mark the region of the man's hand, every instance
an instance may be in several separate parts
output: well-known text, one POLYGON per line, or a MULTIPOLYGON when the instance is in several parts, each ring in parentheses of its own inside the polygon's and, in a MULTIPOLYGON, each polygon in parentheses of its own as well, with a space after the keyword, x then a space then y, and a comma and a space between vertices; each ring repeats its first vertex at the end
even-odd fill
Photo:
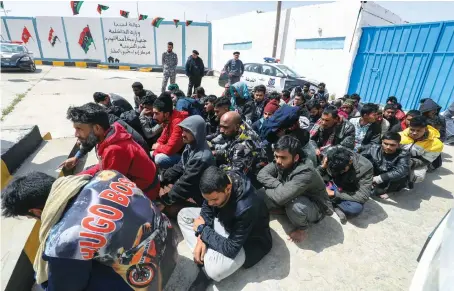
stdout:
POLYGON ((204 219, 200 216, 194 220, 193 225, 193 230, 196 231, 199 225, 205 224, 205 223, 204 219))
POLYGON ((156 150, 160 144, 159 143, 155 143, 154 145, 153 143, 152 150, 156 150))
POLYGON ((321 152, 319 148, 317 148, 315 152, 316 152, 316 156, 320 156, 321 154, 321 152))
POLYGON ((205 243, 199 238, 198 237, 196 247, 195 247, 193 255, 194 255, 194 262, 199 265, 203 265, 204 263, 204 257, 207 251, 207 247, 205 243))
POLYGON ((165 186, 161 188, 160 187, 160 191, 159 193, 160 197, 161 197, 168 194, 171 190, 173 186, 173 184, 168 184, 170 185, 165 186))
POLYGON ((153 111, 148 108, 143 108, 141 112, 141 115, 149 117, 152 117, 153 115, 153 111))
POLYGON ((59 168, 64 167, 64 168, 69 170, 75 167, 78 161, 79 160, 75 157, 71 157, 73 158, 70 158, 66 160, 61 164, 60 164, 59 168))
POLYGON ((326 187, 326 191, 327 191, 329 197, 334 197, 335 195, 335 191, 330 188, 332 187, 326 187))
POLYGON ((212 151, 212 155, 215 156, 216 156, 216 151, 212 151))
POLYGON ((322 162, 322 168, 327 169, 328 167, 328 160, 326 156, 325 156, 322 162))

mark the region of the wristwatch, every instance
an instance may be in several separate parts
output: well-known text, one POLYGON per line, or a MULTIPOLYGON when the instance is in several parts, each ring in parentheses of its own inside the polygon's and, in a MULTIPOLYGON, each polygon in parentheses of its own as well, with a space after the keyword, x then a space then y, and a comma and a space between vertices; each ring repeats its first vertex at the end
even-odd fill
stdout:
POLYGON ((205 226, 205 224, 200 224, 197 228, 195 234, 196 238, 197 237, 202 234, 203 230, 205 226))

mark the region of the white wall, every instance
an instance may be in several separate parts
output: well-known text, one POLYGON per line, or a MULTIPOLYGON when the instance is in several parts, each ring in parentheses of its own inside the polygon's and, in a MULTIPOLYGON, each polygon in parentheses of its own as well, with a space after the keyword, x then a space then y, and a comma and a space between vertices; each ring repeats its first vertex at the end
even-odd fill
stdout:
POLYGON ((155 64, 154 39, 154 31, 150 21, 139 21, 134 19, 114 18, 103 18, 103 26, 106 50, 108 61, 109 63, 109 58, 118 59, 120 63, 128 63, 155 64))
MULTIPOLYGON (((240 59, 244 62, 262 62, 264 57, 271 57, 273 49, 274 36, 276 16, 276 12, 261 13, 252 12, 228 18, 214 21, 212 23, 212 47, 213 69, 220 71, 228 60, 232 58, 234 50, 223 50, 223 44, 247 42, 252 41, 252 48, 247 50, 239 50, 241 54, 240 59)), ((282 40, 284 29, 286 10, 282 10, 281 15, 279 36, 282 40)), ((281 41, 278 41, 277 57, 280 58, 281 41)))
POLYGON ((160 23, 162 24, 156 30, 156 39, 158 59, 158 65, 162 65, 162 55, 167 49, 167 43, 172 41, 174 45, 173 50, 178 56, 178 65, 182 67, 186 60, 183 60, 182 35, 182 27, 180 24, 177 29, 174 24, 164 24, 160 23))
MULTIPOLYGON (((199 52, 199 57, 203 60, 205 67, 208 67, 208 38, 204 37, 204 36, 208 35, 208 26, 187 26, 186 29, 186 59, 191 55, 194 49, 199 52)), ((186 60, 182 61, 186 62, 186 60)))
POLYGON ((11 38, 11 40, 17 41, 21 41, 24 28, 25 26, 32 37, 25 45, 28 49, 33 52, 34 57, 41 57, 38 44, 38 39, 35 32, 33 23, 32 19, 6 19, 6 21, 11 38))
POLYGON ((68 45, 70 53, 72 59, 86 60, 98 60, 102 62, 106 62, 104 55, 104 47, 103 43, 101 27, 101 23, 99 18, 75 17, 64 17, 67 39, 68 37, 68 45), (83 30, 88 25, 94 41, 89 47, 89 49, 86 53, 82 48, 78 42, 81 34, 83 30))
POLYGON ((1 37, 0 39, 5 40, 9 40, 8 33, 7 35, 6 29, 4 24, 4 20, 2 19, 0 23, 0 33, 1 37))
POLYGON ((37 17, 36 22, 38 34, 40 38, 42 51, 43 53, 43 58, 62 59, 68 59, 68 55, 66 45, 66 41, 61 17, 37 17), (54 30, 53 35, 58 37, 53 47, 52 42, 48 40, 49 36, 49 32, 51 28, 54 30))

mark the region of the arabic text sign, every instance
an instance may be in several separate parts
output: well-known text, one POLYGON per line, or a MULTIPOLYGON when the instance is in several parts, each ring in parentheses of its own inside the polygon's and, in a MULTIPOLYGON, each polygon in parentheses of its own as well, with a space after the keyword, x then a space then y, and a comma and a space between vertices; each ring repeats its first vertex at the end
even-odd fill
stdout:
POLYGON ((123 63, 146 64, 154 64, 155 62, 153 28, 149 22, 125 19, 121 19, 115 18, 111 19, 103 18, 104 38, 107 55, 107 61, 110 63, 123 63))

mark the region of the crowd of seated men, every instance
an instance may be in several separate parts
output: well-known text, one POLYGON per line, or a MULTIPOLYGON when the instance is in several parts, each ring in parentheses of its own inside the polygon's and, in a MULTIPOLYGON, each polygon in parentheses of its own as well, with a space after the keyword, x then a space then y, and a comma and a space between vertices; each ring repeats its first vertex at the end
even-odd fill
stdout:
POLYGON ((251 93, 244 82, 229 83, 221 97, 206 94, 200 86, 192 96, 187 96, 173 83, 159 97, 136 81, 132 86, 134 106, 117 94, 97 92, 93 95, 94 102, 68 108, 67 119, 72 122, 80 147, 76 155, 62 163, 65 168, 73 168, 90 150, 95 150, 99 162, 75 176, 65 177, 57 180, 42 173, 34 173, 13 179, 2 195, 3 216, 28 216, 42 220, 40 253, 34 265, 38 283, 54 290, 127 290, 131 287, 148 286, 144 276, 142 284, 120 279, 117 266, 107 256, 107 250, 118 247, 118 241, 133 242, 134 249, 141 247, 154 228, 145 217, 152 213, 176 220, 200 270, 189 290, 205 290, 212 281, 221 281, 242 267, 251 268, 273 248, 269 224, 269 214, 286 215, 293 228, 288 234, 290 240, 298 243, 306 239, 308 227, 335 213, 342 224, 361 213, 370 197, 388 199, 390 195, 424 180, 427 173, 441 167, 441 154, 446 133, 446 121, 439 111, 441 107, 431 99, 423 99, 418 109, 404 112, 396 97, 390 96, 383 108, 373 103, 362 103, 357 93, 330 101, 325 84, 321 83, 318 90, 310 90, 308 85, 288 91, 268 93, 266 86, 258 85, 251 93), (82 257, 70 256, 69 241, 79 239, 69 229, 78 225, 113 235, 78 244, 88 255, 82 257), (77 220, 82 209, 77 205, 94 193, 100 193, 98 204, 88 208, 99 216, 77 220), (63 229, 67 230, 65 240, 60 242, 54 235, 63 229), (139 230, 129 231, 131 225, 117 222, 125 220, 139 226, 139 230), (98 287, 108 280, 110 289, 98 287))

